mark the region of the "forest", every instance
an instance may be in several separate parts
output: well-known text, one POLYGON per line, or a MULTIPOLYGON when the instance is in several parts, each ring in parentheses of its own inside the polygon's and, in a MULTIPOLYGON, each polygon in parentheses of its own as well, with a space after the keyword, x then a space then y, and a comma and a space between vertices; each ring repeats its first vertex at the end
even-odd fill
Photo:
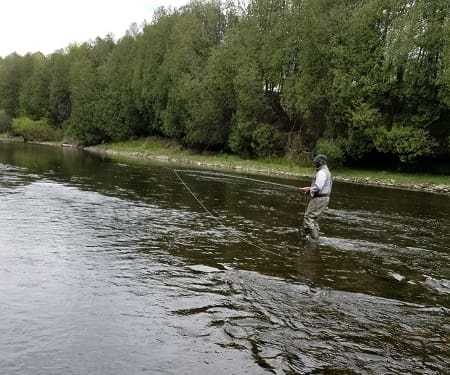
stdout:
POLYGON ((49 55, 36 52, 23 56, 13 53, 0 59, 0 132, 22 136, 27 140, 65 139, 82 146, 132 139, 154 135, 174 139, 185 147, 197 150, 230 153, 246 158, 285 157, 300 164, 305 156, 315 152, 326 153, 334 163, 348 165, 388 165, 416 170, 433 166, 450 167, 450 2, 446 0, 250 0, 246 2, 209 0, 191 2, 177 9, 160 7, 155 13, 152 20, 141 25, 133 24, 119 40, 110 35, 67 46, 49 55))

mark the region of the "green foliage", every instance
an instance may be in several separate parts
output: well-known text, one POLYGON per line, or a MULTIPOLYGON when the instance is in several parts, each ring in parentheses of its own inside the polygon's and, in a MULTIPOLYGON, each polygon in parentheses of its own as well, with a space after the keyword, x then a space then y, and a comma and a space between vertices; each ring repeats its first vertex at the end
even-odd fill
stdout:
POLYGON ((32 64, 30 75, 25 78, 22 85, 19 96, 20 113, 25 114, 34 119, 39 119, 46 116, 48 112, 49 100, 49 89, 50 73, 46 59, 42 54, 38 53, 31 56, 32 64))
POLYGON ((252 158, 256 157, 261 158, 277 156, 281 154, 283 149, 283 137, 279 130, 268 124, 255 124, 235 117, 231 133, 230 132, 229 143, 231 151, 244 158, 252 158))
POLYGON ((343 141, 343 144, 347 157, 357 160, 361 158, 366 154, 372 151, 375 147, 374 142, 377 128, 383 122, 380 113, 374 108, 363 102, 362 103, 358 103, 354 109, 350 111, 349 119, 350 119, 347 136, 343 141))
POLYGON ((25 141, 47 141, 62 140, 62 132, 55 129, 51 127, 45 119, 37 120, 33 120, 27 117, 19 117, 12 120, 12 130, 14 135, 23 137, 25 141))
POLYGON ((48 62, 50 73, 50 77, 48 99, 48 111, 47 116, 51 124, 57 127, 61 128, 66 121, 70 118, 71 110, 70 72, 70 56, 56 53, 49 57, 48 62))
POLYGON ((253 153, 259 158, 263 158, 277 156, 281 155, 282 147, 282 142, 283 138, 281 133, 276 129, 272 126, 267 124, 259 124, 256 128, 252 133, 252 138, 251 145, 253 153))
POLYGON ((25 76, 26 64, 25 58, 20 57, 16 54, 9 55, 2 62, 0 68, 0 108, 4 109, 9 116, 14 117, 19 114, 19 99, 21 87, 25 76))
POLYGON ((256 127, 254 123, 241 119, 237 116, 233 121, 233 126, 229 138, 228 143, 231 151, 236 154, 244 158, 250 158, 253 156, 253 152, 251 144, 252 140, 252 134, 256 127))
POLYGON ((375 141, 375 145, 378 151, 398 155, 401 162, 411 162, 421 156, 432 155, 435 148, 439 143, 431 137, 427 131, 411 127, 400 127, 396 125, 389 131, 384 128, 378 129, 377 137, 375 141))
POLYGON ((101 116, 102 110, 100 104, 100 100, 102 93, 102 88, 100 78, 97 72, 98 54, 94 47, 85 44, 79 47, 73 47, 70 53, 75 61, 71 64, 70 73, 71 109, 71 115, 68 123, 67 134, 76 139, 83 145, 90 145, 100 143, 108 140, 101 121, 101 116))
POLYGON ((11 129, 11 117, 7 114, 5 110, 0 110, 0 133, 5 133, 10 131, 11 129))
POLYGON ((188 102, 188 115, 186 119, 186 135, 185 140, 188 146, 199 148, 226 149, 231 126, 232 116, 236 111, 235 89, 233 81, 236 73, 234 64, 235 60, 233 55, 227 48, 218 48, 213 52, 209 58, 202 77, 191 78, 186 89, 190 94, 187 98, 188 102))
POLYGON ((103 64, 98 74, 100 85, 103 89, 97 100, 97 110, 99 118, 99 125, 102 129, 107 140, 118 141, 129 139, 135 135, 140 135, 145 134, 144 128, 140 114, 136 107, 135 91, 133 90, 132 83, 134 70, 127 65, 127 62, 133 61, 135 54, 135 40, 131 35, 127 35, 118 42, 117 46, 111 53, 107 63, 103 64))
POLYGON ((344 159, 344 152, 342 148, 341 142, 323 138, 318 141, 316 149, 316 154, 325 154, 327 157, 329 165, 330 164, 333 166, 337 166, 339 167, 343 165, 344 159))
POLYGON ((444 24, 443 29, 443 33, 444 39, 443 43, 442 64, 440 70, 438 71, 437 82, 439 85, 439 97, 441 102, 447 110, 450 110, 450 18, 447 18, 444 24))

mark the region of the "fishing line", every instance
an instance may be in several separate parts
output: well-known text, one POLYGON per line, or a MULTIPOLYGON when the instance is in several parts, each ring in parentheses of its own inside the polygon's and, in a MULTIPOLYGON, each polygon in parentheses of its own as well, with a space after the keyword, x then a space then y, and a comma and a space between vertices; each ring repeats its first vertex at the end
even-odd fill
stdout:
MULTIPOLYGON (((221 226, 227 228, 226 224, 223 224, 221 220, 214 215, 212 213, 201 201, 197 196, 184 181, 181 177, 178 172, 192 172, 194 171, 180 170, 172 170, 186 189, 194 198, 210 217, 215 221, 221 226)), ((274 255, 278 256, 279 254, 262 247, 243 237, 236 233, 233 234, 242 241, 260 250, 268 252, 274 255)), ((217 174, 220 175, 227 175, 225 174, 217 174)), ((264 181, 258 180, 262 183, 264 181)), ((288 184, 283 186, 289 186, 288 184)))
MULTIPOLYGON (((213 173, 191 170, 173 170, 173 171, 182 184, 211 218, 221 226, 228 228, 221 221, 221 220, 211 213, 211 212, 201 201, 181 177, 178 172, 182 172, 210 174, 218 176, 223 176, 241 179, 263 183, 267 183, 266 181, 243 177, 219 173, 213 173)), ((276 312, 270 312, 261 304, 255 304, 251 299, 247 301, 262 314, 269 318, 272 323, 280 325, 289 326, 289 322, 284 319, 277 318, 276 312)), ((262 247, 250 241, 236 233, 233 234, 242 241, 262 251, 272 254, 278 257, 280 254, 262 247)), ((258 300, 264 300, 264 298, 258 290, 247 283, 246 288, 253 293, 253 300, 255 295, 258 300)), ((293 186, 274 183, 269 183, 273 185, 295 189, 299 189, 293 186)), ((225 273, 225 280, 230 286, 233 283, 231 279, 227 280, 227 277, 225 273)))
POLYGON ((292 189, 298 190, 299 188, 295 186, 277 183, 269 181, 256 179, 247 177, 232 175, 223 173, 215 172, 209 172, 205 171, 193 170, 178 169, 172 171, 177 172, 193 173, 209 175, 215 176, 226 177, 256 182, 268 185, 270 185, 292 189))

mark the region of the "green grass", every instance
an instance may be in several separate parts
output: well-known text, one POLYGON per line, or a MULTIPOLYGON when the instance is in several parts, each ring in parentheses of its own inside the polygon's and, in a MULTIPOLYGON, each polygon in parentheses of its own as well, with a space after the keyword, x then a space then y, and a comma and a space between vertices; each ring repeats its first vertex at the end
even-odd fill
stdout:
MULTIPOLYGON (((257 173, 278 174, 297 176, 311 176, 315 173, 312 165, 297 166, 291 164, 286 158, 276 158, 252 160, 248 160, 242 159, 236 156, 223 153, 201 152, 185 149, 173 140, 168 140, 157 137, 149 137, 143 139, 96 146, 94 148, 95 150, 114 151, 123 154, 129 154, 134 157, 136 156, 144 158, 166 157, 179 162, 197 163, 204 166, 238 170, 257 173)), ((428 184, 445 185, 450 186, 450 176, 408 173, 379 171, 343 168, 335 169, 330 165, 334 176, 353 180, 364 179, 392 182, 400 184, 428 184)))
POLYGON ((121 153, 127 153, 134 157, 167 157, 182 162, 198 163, 204 165, 222 168, 239 169, 254 172, 274 173, 281 174, 311 175, 313 172, 311 167, 302 167, 290 165, 286 159, 280 157, 254 160, 243 159, 237 156, 224 153, 210 152, 206 151, 200 152, 184 148, 174 141, 170 140, 162 139, 158 137, 150 137, 142 139, 95 146, 91 149, 102 151, 111 151, 121 153))
POLYGON ((450 175, 437 175, 421 173, 407 173, 403 172, 381 171, 358 169, 339 168, 341 169, 335 169, 334 173, 341 176, 351 178, 366 178, 384 180, 392 180, 401 183, 426 184, 450 185, 450 175))
POLYGON ((0 133, 0 140, 4 141, 19 142, 23 142, 23 138, 21 137, 16 137, 12 136, 8 133, 0 133))

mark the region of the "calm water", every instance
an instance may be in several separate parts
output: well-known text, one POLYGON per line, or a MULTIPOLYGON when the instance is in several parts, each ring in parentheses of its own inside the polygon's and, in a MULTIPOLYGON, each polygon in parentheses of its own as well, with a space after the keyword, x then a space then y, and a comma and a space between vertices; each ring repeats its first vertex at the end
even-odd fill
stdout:
MULTIPOLYGON (((319 246, 305 242, 297 234, 306 202, 295 189, 207 172, 178 172, 201 205, 172 171, 184 167, 161 164, 150 166, 115 162, 70 149, 0 143, 0 368, 1 374, 121 374, 445 374, 450 367, 450 196, 358 186, 336 183, 330 207, 321 223, 324 235, 319 246)), ((310 181, 238 175, 295 187, 310 181)))

